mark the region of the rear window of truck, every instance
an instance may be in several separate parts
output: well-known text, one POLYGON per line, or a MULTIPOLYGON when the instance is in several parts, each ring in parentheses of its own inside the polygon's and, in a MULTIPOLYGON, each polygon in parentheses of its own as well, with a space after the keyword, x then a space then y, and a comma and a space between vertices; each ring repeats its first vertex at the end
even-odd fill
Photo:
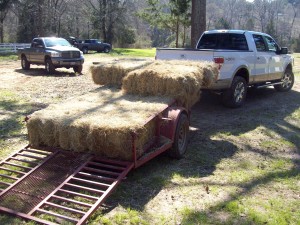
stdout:
POLYGON ((197 49, 214 49, 233 50, 249 50, 246 39, 244 35, 244 34, 223 33, 216 33, 212 34, 204 34, 201 38, 197 46, 197 49))

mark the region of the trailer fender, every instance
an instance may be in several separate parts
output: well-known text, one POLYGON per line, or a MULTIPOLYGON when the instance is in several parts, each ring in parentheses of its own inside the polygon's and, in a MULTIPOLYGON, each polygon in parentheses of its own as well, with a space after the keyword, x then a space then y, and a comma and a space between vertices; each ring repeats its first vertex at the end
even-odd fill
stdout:
POLYGON ((160 129, 160 134, 168 138, 173 141, 174 141, 177 124, 181 114, 183 113, 187 115, 189 119, 189 114, 187 110, 185 108, 181 107, 170 107, 165 113, 163 119, 162 117, 162 121, 160 129))

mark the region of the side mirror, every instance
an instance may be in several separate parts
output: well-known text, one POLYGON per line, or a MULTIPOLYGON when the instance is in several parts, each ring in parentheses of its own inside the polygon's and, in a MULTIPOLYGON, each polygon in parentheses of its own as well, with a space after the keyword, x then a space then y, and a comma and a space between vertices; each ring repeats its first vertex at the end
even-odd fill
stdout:
POLYGON ((278 54, 288 54, 288 48, 286 47, 282 47, 278 52, 278 54))

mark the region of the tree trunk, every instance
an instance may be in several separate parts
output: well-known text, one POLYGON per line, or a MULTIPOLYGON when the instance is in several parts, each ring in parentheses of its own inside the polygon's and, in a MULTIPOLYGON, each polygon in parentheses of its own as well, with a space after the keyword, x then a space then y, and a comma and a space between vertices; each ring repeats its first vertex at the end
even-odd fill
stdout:
POLYGON ((179 16, 177 16, 176 21, 176 48, 178 48, 179 38, 179 16))
POLYGON ((3 25, 4 19, 1 18, 0 21, 0 43, 3 43, 4 41, 4 26, 3 25))
POLYGON ((191 31, 191 43, 192 47, 195 47, 200 36, 206 29, 206 0, 192 0, 192 12, 191 31))

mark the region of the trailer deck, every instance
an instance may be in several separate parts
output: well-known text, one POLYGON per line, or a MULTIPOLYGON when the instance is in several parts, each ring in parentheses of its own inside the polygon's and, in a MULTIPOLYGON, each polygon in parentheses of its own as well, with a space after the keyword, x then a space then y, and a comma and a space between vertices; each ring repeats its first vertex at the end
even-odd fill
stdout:
POLYGON ((188 113, 184 108, 175 106, 167 106, 160 112, 151 116, 144 122, 154 121, 156 125, 155 134, 144 147, 142 156, 137 156, 137 143, 138 134, 134 132, 131 133, 131 146, 128 146, 128 150, 132 151, 132 159, 129 161, 124 161, 117 159, 110 159, 88 153, 68 151, 59 148, 49 147, 43 147, 33 148, 30 146, 25 147, 4 160, 0 164, 0 212, 6 213, 43 224, 63 224, 67 222, 73 224, 85 224, 91 214, 97 210, 97 209, 131 170, 140 166, 171 148, 174 157, 180 157, 185 153, 187 142, 187 134, 189 125, 188 118, 188 113))

